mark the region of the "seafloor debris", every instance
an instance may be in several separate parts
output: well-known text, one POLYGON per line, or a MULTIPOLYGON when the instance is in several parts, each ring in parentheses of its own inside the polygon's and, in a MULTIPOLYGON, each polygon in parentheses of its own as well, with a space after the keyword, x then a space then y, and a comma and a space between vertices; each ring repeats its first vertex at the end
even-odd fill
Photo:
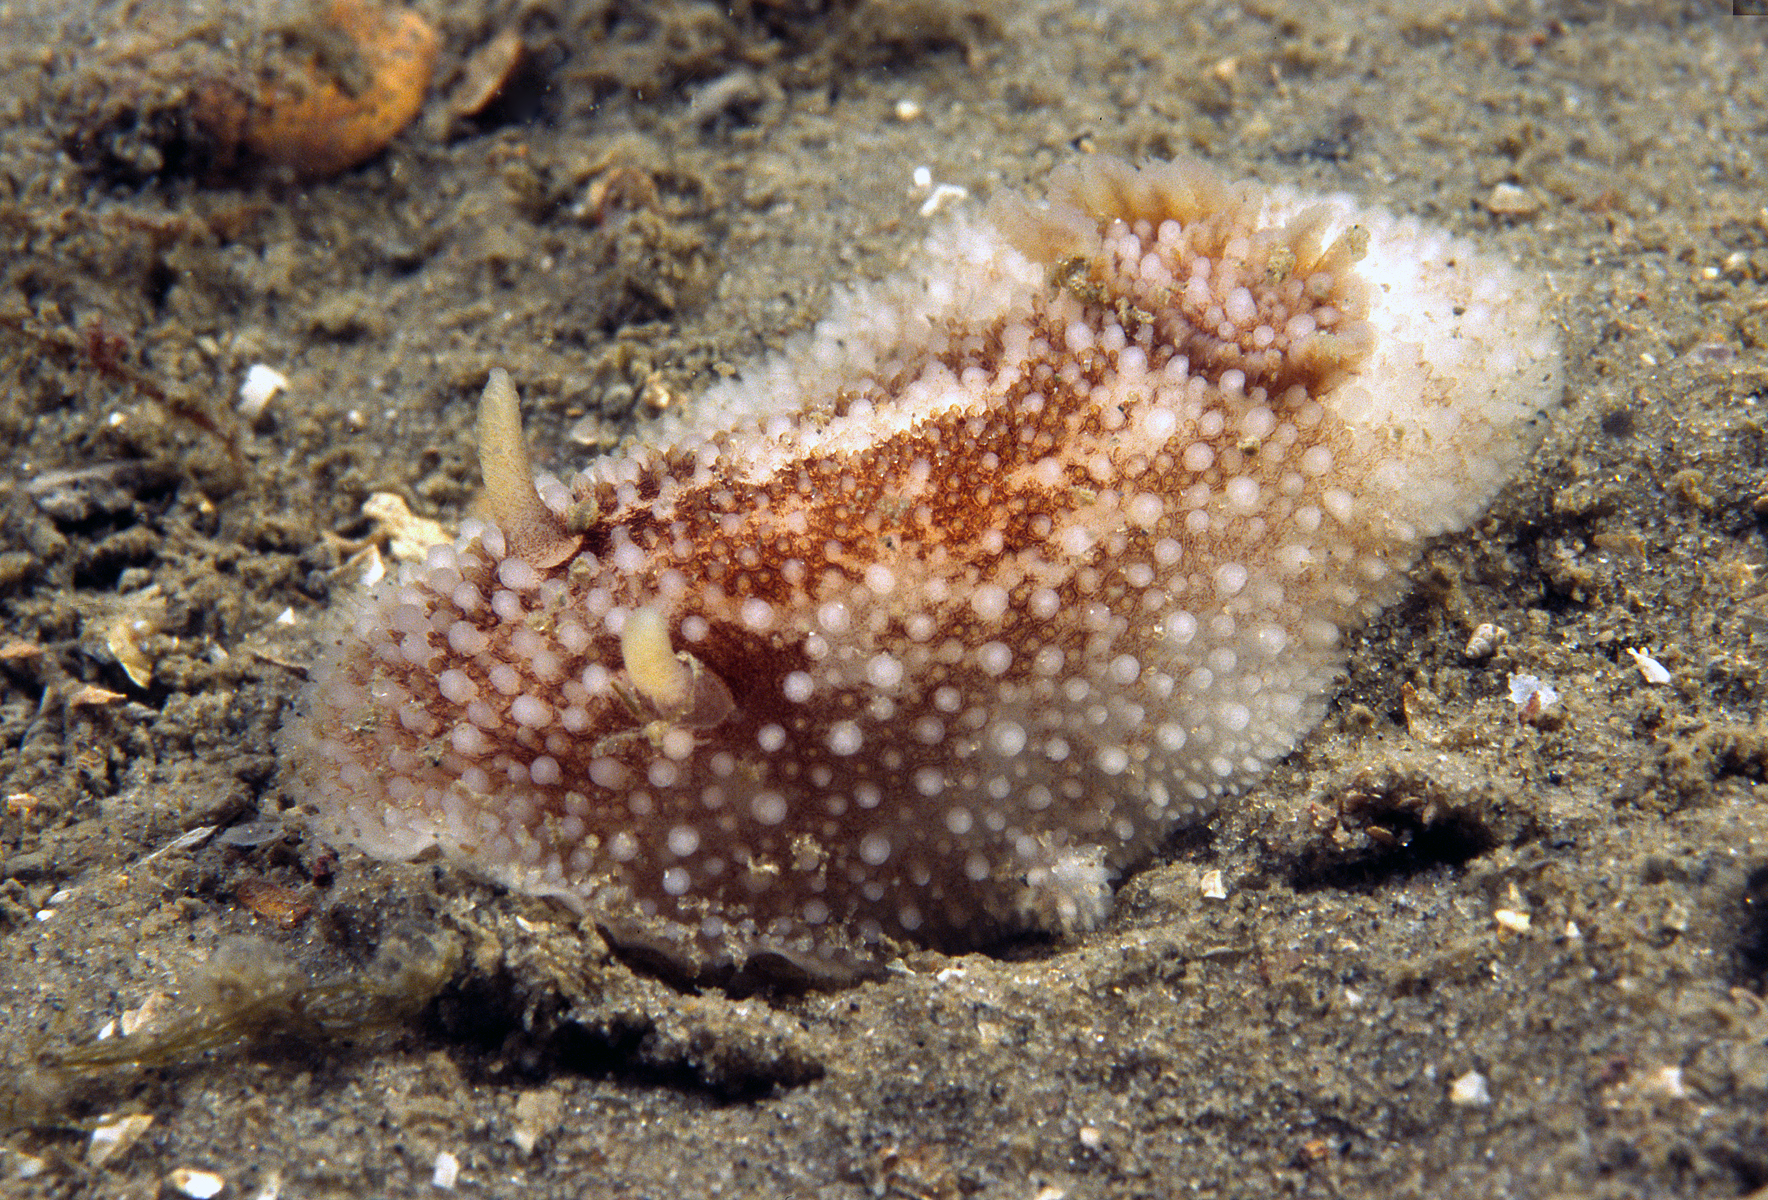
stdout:
POLYGON ((90 1132, 86 1157, 88 1164, 95 1167, 103 1166, 127 1153, 155 1121, 151 1114, 138 1114, 102 1117, 90 1132))
POLYGON ((462 947, 455 935, 412 931, 388 937, 368 967, 315 980, 278 945, 262 939, 239 937, 222 944, 183 989, 184 1005, 165 1020, 128 1036, 109 1038, 70 1052, 58 1059, 61 1068, 88 1069, 129 1065, 158 1066, 179 1063, 268 1036, 281 1035, 314 1041, 372 1033, 399 1025, 431 1001, 459 966, 462 947))
POLYGON ((172 172, 210 176, 251 167, 280 167, 306 179, 333 175, 374 157, 418 115, 428 90, 438 51, 438 33, 413 9, 367 0, 328 0, 286 20, 254 29, 247 14, 235 11, 226 25, 179 26, 164 12, 143 18, 142 27, 113 31, 98 42, 61 99, 69 115, 66 143, 75 156, 105 174, 134 181, 172 172))
POLYGON ((1533 721, 1558 703, 1561 694, 1549 683, 1531 674, 1512 674, 1509 679, 1509 696, 1524 721, 1533 721))
POLYGON ((448 90, 446 100, 439 112, 439 121, 452 122, 480 115, 502 95, 523 64, 526 52, 520 32, 513 28, 505 28, 473 51, 448 90))
POLYGON ((166 601, 156 584, 119 600, 104 631, 105 645, 136 687, 147 688, 152 682, 154 661, 141 644, 162 630, 166 616, 166 601))
POLYGON ((378 523, 388 538, 388 551, 397 562, 420 562, 433 546, 446 545, 451 539, 439 522, 413 514, 404 499, 395 493, 375 492, 361 506, 362 514, 378 523))
POLYGON ((270 401, 280 392, 288 387, 290 382, 286 375, 265 363, 255 363, 249 368, 239 389, 236 410, 246 421, 256 421, 265 411, 270 401))
POLYGON ((1464 656, 1470 660, 1478 661, 1490 657, 1498 647, 1508 640, 1509 635, 1507 630, 1493 623, 1485 622, 1476 628, 1463 649, 1464 656))
POLYGON ((322 32, 336 36, 319 40, 319 52, 260 91, 242 107, 238 96, 212 94, 206 117, 217 131, 237 122, 240 143, 249 154, 265 163, 286 166, 307 177, 327 176, 359 164, 380 151, 417 115, 428 87, 437 51, 437 33, 421 15, 412 9, 379 6, 367 0, 332 0, 321 22, 322 32))
POLYGON ((1641 676, 1648 684, 1659 685, 1669 683, 1672 678, 1670 671, 1656 658, 1646 651, 1629 647, 1627 651, 1634 661, 1641 676))

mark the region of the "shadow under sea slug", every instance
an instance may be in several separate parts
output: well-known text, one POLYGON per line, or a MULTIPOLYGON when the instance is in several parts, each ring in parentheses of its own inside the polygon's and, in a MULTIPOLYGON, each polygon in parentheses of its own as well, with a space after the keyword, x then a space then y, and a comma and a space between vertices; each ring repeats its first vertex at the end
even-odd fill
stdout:
POLYGON ((1534 445, 1539 416, 1560 399, 1561 354, 1531 280, 1458 239, 1383 212, 1225 181, 1190 160, 1143 167, 1101 157, 1053 175, 1047 206, 1007 200, 933 234, 917 272, 841 294, 815 334, 720 386, 650 446, 595 463, 571 485, 530 473, 513 386, 500 370, 485 388, 480 433, 489 517, 353 603, 283 739, 296 787, 330 835, 387 859, 432 851, 520 891, 561 897, 613 933, 696 969, 734 969, 758 952, 831 968, 876 962, 906 941, 957 951, 1018 931, 1084 929, 1108 912, 1111 881, 1177 825, 1197 822, 1291 748, 1319 719, 1343 634, 1396 598, 1424 538, 1466 526, 1534 445))

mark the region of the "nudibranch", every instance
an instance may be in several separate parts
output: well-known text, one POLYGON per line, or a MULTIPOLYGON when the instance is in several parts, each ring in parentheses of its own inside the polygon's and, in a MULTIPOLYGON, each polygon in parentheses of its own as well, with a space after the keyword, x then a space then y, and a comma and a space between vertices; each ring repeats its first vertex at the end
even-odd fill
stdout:
POLYGON ((1108 912, 1112 881, 1180 825, 1197 823, 1291 748, 1320 718, 1344 634, 1397 597, 1424 538, 1466 526, 1528 453, 1561 388, 1561 353, 1535 281, 1462 240, 1381 211, 1223 180, 1191 160, 1135 166, 1101 156, 1053 174, 1046 203, 1005 200, 935 231, 917 272, 837 294, 832 314, 799 343, 716 387, 649 445, 595 463, 571 484, 531 472, 512 383, 498 370, 485 387, 479 433, 486 516, 463 523, 458 540, 355 600, 284 736, 294 784, 329 835, 387 859, 439 854, 513 889, 563 898, 623 941, 704 969, 731 969, 762 953, 813 966, 873 963, 906 944, 960 951, 1015 932, 1083 930, 1108 912))

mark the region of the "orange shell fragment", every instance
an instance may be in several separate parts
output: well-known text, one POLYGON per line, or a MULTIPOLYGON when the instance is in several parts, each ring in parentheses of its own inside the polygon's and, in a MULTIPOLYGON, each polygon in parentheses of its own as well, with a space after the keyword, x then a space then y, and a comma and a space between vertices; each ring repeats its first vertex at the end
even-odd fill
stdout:
POLYGON ((235 894, 240 903, 257 915, 287 929, 295 928, 312 910, 312 904, 299 892, 291 888, 260 879, 243 879, 235 886, 235 894))
POLYGON ((328 176, 362 163, 385 147, 420 111, 439 50, 435 29, 413 9, 379 7, 368 0, 332 0, 322 20, 353 43, 366 82, 352 93, 317 61, 276 81, 258 95, 240 135, 244 146, 258 162, 289 167, 306 177, 328 176))

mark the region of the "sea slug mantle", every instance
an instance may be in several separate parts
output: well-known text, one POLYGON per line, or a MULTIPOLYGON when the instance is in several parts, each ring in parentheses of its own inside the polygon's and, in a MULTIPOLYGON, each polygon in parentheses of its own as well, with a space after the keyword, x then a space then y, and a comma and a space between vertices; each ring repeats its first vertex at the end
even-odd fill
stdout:
POLYGON ((1533 446, 1538 416, 1559 401, 1561 354, 1530 279, 1459 240, 1381 211, 1224 181, 1193 161, 1135 166, 1101 157, 1054 173, 1046 205, 1007 200, 933 234, 918 272, 844 293, 811 337, 716 387, 656 444, 594 464, 571 485, 530 473, 512 385, 494 371, 480 421, 489 518, 354 602, 283 738, 295 785, 330 835, 388 859, 441 854, 512 888, 564 898, 624 939, 700 968, 731 968, 760 952, 814 965, 874 962, 904 942, 961 950, 1016 931, 1085 928, 1108 912, 1111 880, 1178 824, 1198 821, 1289 749, 1319 718, 1343 634, 1395 598, 1424 538, 1466 526, 1533 446))

